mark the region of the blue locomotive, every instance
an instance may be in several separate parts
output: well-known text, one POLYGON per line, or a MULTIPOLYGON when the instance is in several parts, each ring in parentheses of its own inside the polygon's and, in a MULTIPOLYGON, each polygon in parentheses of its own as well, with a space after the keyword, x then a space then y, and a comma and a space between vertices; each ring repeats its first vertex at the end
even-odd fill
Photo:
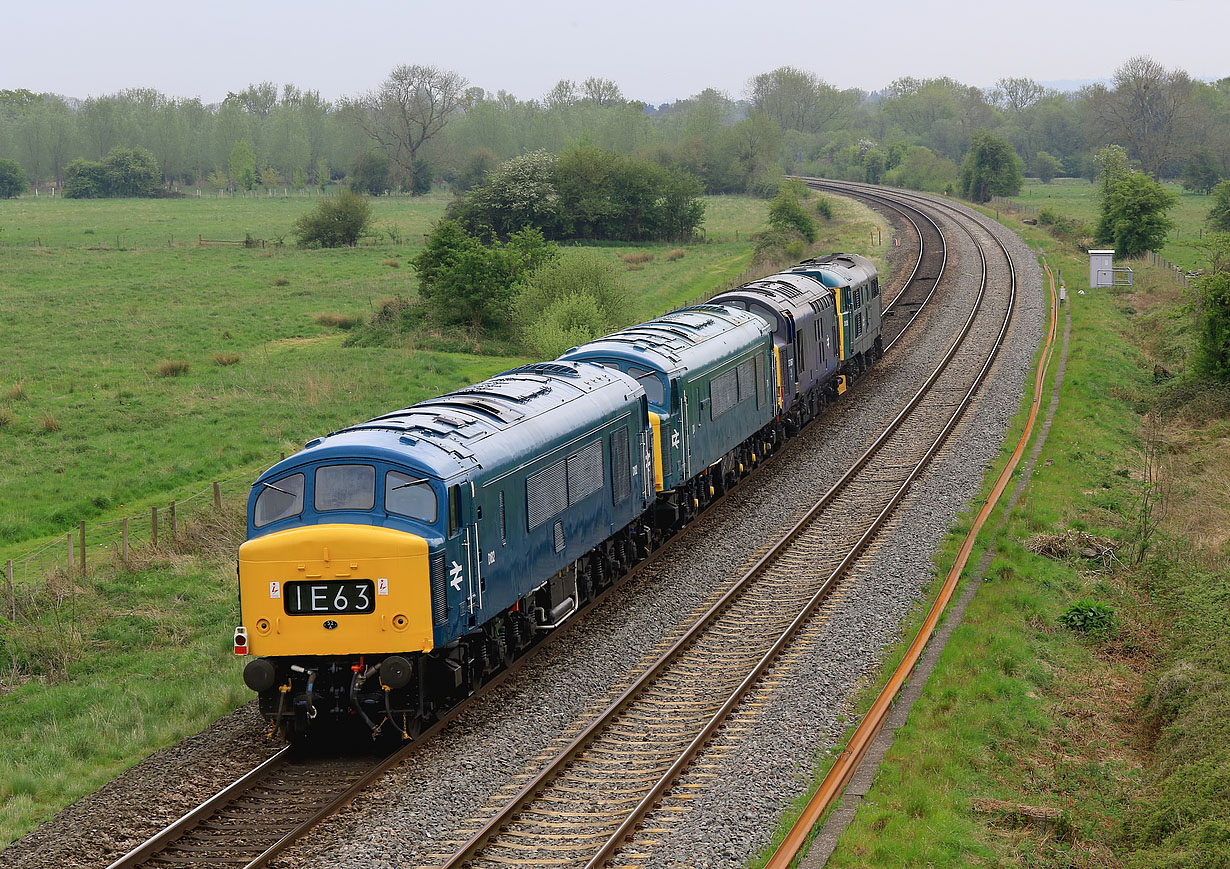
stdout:
POLYGON ((875 267, 859 255, 820 258, 570 350, 556 361, 530 365, 313 440, 255 480, 248 505, 248 539, 238 551, 241 624, 235 631, 235 653, 250 657, 243 674, 273 728, 292 738, 358 722, 371 731, 412 736, 596 597, 771 453, 879 357, 881 304, 875 267))

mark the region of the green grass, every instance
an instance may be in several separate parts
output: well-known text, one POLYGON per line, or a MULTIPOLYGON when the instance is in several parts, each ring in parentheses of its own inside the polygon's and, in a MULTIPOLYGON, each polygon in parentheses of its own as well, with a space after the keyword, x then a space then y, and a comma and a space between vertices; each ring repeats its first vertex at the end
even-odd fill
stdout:
MULTIPOLYGON (((1203 266, 1196 242, 1208 231, 1206 219, 1212 198, 1203 194, 1187 192, 1178 184, 1166 182, 1165 187, 1177 196, 1179 202, 1167 215, 1176 223, 1159 254, 1170 261, 1187 269, 1194 270, 1203 266)), ((1094 227, 1098 218, 1097 187, 1084 179, 1059 178, 1045 185, 1035 179, 1027 179, 1020 195, 1011 200, 1040 210, 1049 206, 1066 215, 1079 219, 1094 227)))
MULTIPOLYGON (((985 532, 969 563, 977 564, 986 545, 995 546, 987 576, 878 774, 876 782, 830 863, 834 867, 956 865, 1059 866, 1221 866, 1230 843, 1227 830, 1230 724, 1220 710, 1230 701, 1230 639, 1223 548, 1195 546, 1182 532, 1209 512, 1224 518, 1225 510, 1208 491, 1230 470, 1225 444, 1230 430, 1208 397, 1166 425, 1176 499, 1143 567, 1107 572, 1081 558, 1053 560, 1028 551, 1024 543, 1036 534, 1084 529, 1119 541, 1124 562, 1139 539, 1133 530, 1141 489, 1143 413, 1175 402, 1172 390, 1194 388, 1153 382, 1152 363, 1160 359, 1182 371, 1182 355, 1147 356, 1148 348, 1182 345, 1185 325, 1180 292, 1155 270, 1141 269, 1136 294, 1081 290, 1084 257, 1059 250, 1056 242, 1040 230, 1011 223, 1064 270, 1072 302, 1072 339, 1061 404, 1023 502, 991 545, 985 532), (1089 636, 1063 628, 1057 618, 1082 598, 1106 602, 1115 611, 1116 628, 1089 636), (1045 826, 991 808, 982 799, 1060 810, 1059 823, 1045 826), (1185 674, 1168 694, 1165 672, 1185 674)), ((948 571, 973 509, 957 522, 937 560, 937 577, 948 571)), ((1031 395, 1026 395, 986 486, 999 471, 1020 430, 1031 395)), ((885 676, 901 657, 896 648, 886 656, 885 676)), ((859 710, 869 707, 878 683, 859 700, 859 710)), ((1045 409, 1055 375, 1053 367, 1043 391, 1045 409)), ((1002 503, 986 527, 995 528, 1005 509, 1002 503)))
MULTIPOLYGON (((391 258, 404 265, 443 210, 444 199, 379 199, 375 203, 378 224, 395 226, 404 238, 342 251, 179 246, 183 238, 276 238, 312 201, 305 198, 143 201, 0 200, 0 318, 6 333, 6 382, 0 382, 0 451, 7 459, 0 466, 0 559, 23 553, 90 519, 91 573, 70 582, 62 573, 18 572, 18 618, 0 614, 0 843, 12 840, 154 751, 196 732, 249 698, 228 643, 236 615, 233 557, 241 532, 246 475, 323 431, 481 379, 527 359, 457 352, 342 346, 345 334, 328 315, 365 317, 380 299, 414 291, 414 269, 387 266, 391 258), (158 554, 139 548, 133 570, 98 557, 99 540, 113 541, 119 516, 148 515, 149 506, 178 500, 232 475, 224 514, 230 530, 201 532, 181 513, 181 534, 196 542, 167 545, 158 554), (161 376, 158 367, 168 361, 188 363, 176 376, 161 376), (47 413, 59 420, 59 431, 45 432, 39 422, 47 413)), ((689 245, 595 246, 613 259, 634 249, 655 254, 642 270, 626 272, 637 299, 636 317, 649 317, 733 282, 749 268, 752 233, 764 227, 766 202, 743 197, 710 198, 706 241, 689 245), (665 254, 679 247, 684 256, 671 262, 665 254)), ((852 250, 876 257, 888 247, 869 246, 874 214, 840 199, 836 219, 823 225, 818 250, 852 250)))

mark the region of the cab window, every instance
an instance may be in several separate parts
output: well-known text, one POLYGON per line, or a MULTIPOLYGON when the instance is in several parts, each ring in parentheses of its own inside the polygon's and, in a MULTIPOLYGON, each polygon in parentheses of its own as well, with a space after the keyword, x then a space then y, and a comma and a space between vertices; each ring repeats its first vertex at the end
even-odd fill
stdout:
POLYGON ((630 366, 627 373, 635 379, 643 387, 650 402, 659 406, 665 406, 665 390, 661 379, 658 373, 634 366, 630 366))
POLYGON ((427 480, 390 470, 386 475, 385 490, 385 511, 430 523, 437 521, 438 512, 437 496, 427 480))
POLYGON ((305 478, 301 472, 274 481, 260 484, 263 489, 257 498, 254 510, 254 526, 262 527, 275 521, 300 514, 303 508, 305 478))
POLYGON ((369 465, 332 465, 317 468, 314 485, 314 506, 317 511, 343 510, 369 510, 374 507, 375 469, 369 465))

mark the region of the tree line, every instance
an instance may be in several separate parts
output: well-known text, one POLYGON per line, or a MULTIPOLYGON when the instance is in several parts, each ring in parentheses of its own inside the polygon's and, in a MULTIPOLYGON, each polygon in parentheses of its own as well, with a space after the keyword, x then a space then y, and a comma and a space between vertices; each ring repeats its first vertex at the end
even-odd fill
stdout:
POLYGON ((140 88, 83 100, 21 90, 0 90, 0 158, 15 161, 28 184, 64 186, 73 161, 102 162, 116 149, 142 149, 152 155, 161 186, 230 189, 320 186, 345 179, 354 189, 423 191, 440 182, 467 189, 499 162, 538 151, 557 155, 578 144, 640 157, 697 179, 707 193, 751 192, 772 196, 784 171, 942 191, 961 189, 961 167, 981 131, 1010 144, 1024 172, 1049 180, 1058 175, 1095 177, 1094 151, 1108 143, 1120 145, 1138 168, 1153 178, 1179 179, 1191 189, 1208 192, 1230 174, 1230 77, 1208 84, 1142 56, 1125 61, 1108 82, 1069 92, 1054 91, 1029 78, 1005 78, 986 90, 946 78, 900 78, 879 92, 834 88, 813 72, 787 67, 754 76, 737 97, 714 89, 656 107, 629 98, 610 80, 562 81, 541 97, 527 100, 473 86, 459 73, 423 65, 398 66, 372 91, 332 102, 296 85, 252 84, 214 105, 140 88))

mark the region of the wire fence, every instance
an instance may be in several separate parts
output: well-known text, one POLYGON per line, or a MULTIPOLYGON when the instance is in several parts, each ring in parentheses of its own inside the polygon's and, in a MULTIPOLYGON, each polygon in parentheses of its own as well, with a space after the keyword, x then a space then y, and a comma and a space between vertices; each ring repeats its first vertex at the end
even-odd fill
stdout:
POLYGON ((184 498, 170 501, 164 506, 152 506, 147 513, 91 522, 79 521, 74 530, 7 561, 4 566, 5 595, 11 611, 18 586, 44 579, 51 573, 60 572, 70 575, 86 575, 103 564, 124 564, 140 548, 158 549, 172 544, 181 537, 185 523, 206 513, 223 511, 235 496, 245 495, 257 473, 273 462, 262 462, 227 479, 216 481, 184 498))

